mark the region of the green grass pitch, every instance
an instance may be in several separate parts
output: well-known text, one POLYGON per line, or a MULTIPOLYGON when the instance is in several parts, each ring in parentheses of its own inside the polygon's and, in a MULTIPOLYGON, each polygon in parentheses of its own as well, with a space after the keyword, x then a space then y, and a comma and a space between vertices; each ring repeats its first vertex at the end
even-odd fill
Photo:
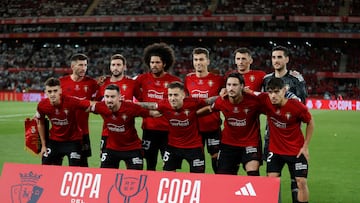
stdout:
MULTIPOLYGON (((310 201, 318 203, 354 203, 360 201, 360 166, 359 162, 360 158, 360 122, 360 112, 350 111, 322 111, 314 110, 312 113, 315 120, 315 131, 310 146, 310 161, 308 182, 310 193, 310 201)), ((3 163, 8 162, 23 163, 40 164, 40 157, 35 156, 24 150, 24 118, 34 116, 37 103, 7 102, 0 102, 0 168, 2 169, 3 163)), ((101 118, 96 115, 91 115, 90 120, 90 130, 93 153, 93 156, 89 159, 90 167, 99 167, 100 158, 99 155, 99 145, 102 122, 101 118)), ((281 184, 283 203, 291 202, 288 172, 287 168, 284 168, 281 184)), ((209 157, 207 155, 207 173, 212 173, 209 157)), ((139 135, 142 135, 140 126, 141 120, 137 119, 137 126, 139 135)), ((261 166, 261 175, 265 175, 265 166, 261 166)), ((184 163, 182 171, 188 171, 188 166, 184 163)), ((243 170, 239 174, 244 175, 243 170)), ((124 168, 123 164, 120 168, 124 168)))

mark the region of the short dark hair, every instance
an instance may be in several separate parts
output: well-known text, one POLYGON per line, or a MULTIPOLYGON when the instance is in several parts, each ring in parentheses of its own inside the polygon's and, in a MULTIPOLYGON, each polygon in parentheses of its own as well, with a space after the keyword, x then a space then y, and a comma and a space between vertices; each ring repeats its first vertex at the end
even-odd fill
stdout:
POLYGON ((180 90, 184 90, 184 84, 183 83, 178 81, 176 81, 169 83, 167 86, 167 88, 172 89, 179 88, 180 90))
POLYGON ((250 51, 251 50, 245 47, 241 47, 237 49, 233 52, 234 57, 236 54, 236 53, 240 53, 243 54, 247 53, 251 58, 252 56, 252 52, 250 51))
POLYGON ((290 53, 289 49, 283 46, 275 46, 272 50, 272 52, 277 51, 283 51, 284 55, 284 56, 288 57, 290 54, 290 53))
POLYGON ((56 86, 60 86, 60 80, 57 78, 51 77, 47 79, 44 84, 45 84, 45 86, 53 87, 56 86))
POLYGON ((278 78, 275 77, 271 78, 267 84, 267 88, 266 91, 270 90, 281 89, 286 86, 285 85, 285 84, 282 78, 278 78))
POLYGON ((111 56, 110 62, 113 60, 119 59, 122 60, 124 65, 126 65, 126 59, 123 55, 119 54, 113 54, 115 55, 111 56))
POLYGON ((74 62, 78 60, 88 60, 88 57, 84 54, 78 53, 73 55, 72 55, 70 59, 71 62, 74 62))
POLYGON ((119 94, 120 92, 120 90, 118 85, 114 84, 108 84, 110 85, 106 86, 105 90, 116 90, 119 94))
POLYGON ((209 56, 209 52, 206 48, 200 47, 196 47, 198 48, 194 48, 192 52, 192 55, 197 54, 205 54, 207 58, 211 57, 209 56))
POLYGON ((232 77, 233 78, 237 78, 239 81, 239 83, 245 85, 245 81, 243 77, 240 73, 236 72, 232 72, 234 73, 231 73, 227 76, 226 81, 229 80, 227 79, 232 77))
POLYGON ((174 65, 175 61, 175 55, 174 50, 167 44, 162 42, 160 43, 155 43, 148 46, 144 49, 144 61, 147 66, 149 66, 150 62, 152 56, 156 56, 160 57, 163 63, 165 64, 164 71, 168 71, 174 65))

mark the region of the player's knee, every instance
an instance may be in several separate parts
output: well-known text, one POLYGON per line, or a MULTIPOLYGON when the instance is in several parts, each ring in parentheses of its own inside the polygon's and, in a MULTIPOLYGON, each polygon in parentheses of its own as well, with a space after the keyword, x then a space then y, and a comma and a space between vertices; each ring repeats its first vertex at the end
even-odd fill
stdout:
POLYGON ((299 190, 303 190, 307 188, 307 179, 304 177, 296 177, 296 182, 299 189, 299 190))

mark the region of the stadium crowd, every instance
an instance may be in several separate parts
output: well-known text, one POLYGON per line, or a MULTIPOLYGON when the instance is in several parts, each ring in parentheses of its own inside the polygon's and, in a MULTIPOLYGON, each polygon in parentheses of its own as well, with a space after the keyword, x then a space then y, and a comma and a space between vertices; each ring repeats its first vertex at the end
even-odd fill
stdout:
MULTIPOLYGON (((128 75, 133 77, 143 72, 144 66, 142 59, 143 51, 143 46, 140 44, 145 44, 150 41, 145 40, 140 43, 136 40, 104 41, 96 41, 89 43, 77 43, 78 41, 57 43, 53 42, 44 42, 41 40, 37 42, 13 43, 1 43, 0 67, 4 69, 0 74, 1 81, 0 88, 3 90, 13 90, 17 91, 30 90, 41 90, 43 81, 50 76, 59 76, 65 74, 68 67, 67 61, 73 53, 85 53, 90 57, 89 64, 88 74, 93 77, 109 74, 108 70, 109 64, 109 57, 115 53, 122 53, 127 59, 128 75), (31 68, 24 71, 15 71, 18 69, 25 70, 22 68, 31 68)), ((315 96, 319 96, 323 95, 327 92, 332 95, 336 95, 342 93, 344 98, 359 98, 359 91, 356 84, 356 81, 332 79, 324 79, 318 80, 316 76, 316 72, 340 72, 340 64, 342 64, 341 71, 346 72, 358 72, 357 64, 359 57, 359 53, 354 52, 355 47, 346 51, 340 47, 331 47, 324 45, 316 47, 310 44, 291 44, 292 59, 289 65, 292 69, 297 70, 303 74, 307 82, 309 94, 315 96)), ((232 53, 239 46, 248 46, 250 42, 219 41, 219 40, 204 44, 213 44, 208 47, 210 51, 211 65, 212 70, 222 74, 231 69, 235 68, 232 53)), ((176 61, 173 72, 182 78, 188 73, 193 71, 192 65, 191 50, 197 46, 201 46, 199 41, 180 41, 169 43, 174 48, 176 56, 176 61)), ((262 43, 250 47, 254 54, 254 62, 252 65, 253 69, 259 69, 267 72, 271 72, 271 44, 263 39, 262 43)))
MULTIPOLYGON (((223 0, 215 1, 207 0, 195 1, 165 0, 123 1, 87 0, 79 2, 74 2, 67 0, 54 1, 50 0, 23 1, 17 0, 5 0, 5 3, 0 5, 0 9, 3 18, 67 16, 106 16, 129 15, 201 15, 205 16, 218 15, 263 15, 285 16, 284 20, 245 22, 160 22, 88 23, 76 24, 72 23, 38 24, 6 24, 0 27, 2 33, 78 32, 113 32, 136 31, 221 31, 278 32, 357 33, 360 29, 360 23, 346 22, 347 16, 360 16, 360 6, 359 0, 324 1, 320 0, 311 1, 277 0, 266 1, 262 0, 248 1, 223 0), (301 22, 287 21, 289 16, 344 16, 343 23, 329 22, 301 22)), ((23 91, 42 90, 42 83, 47 77, 63 75, 65 69, 70 65, 66 63, 72 53, 86 53, 90 58, 90 68, 87 73, 92 77, 108 74, 108 58, 115 53, 121 53, 126 56, 129 69, 126 73, 131 76, 136 76, 144 70, 144 65, 142 60, 143 50, 146 44, 150 43, 151 39, 78 39, 50 40, 41 39, 20 41, 16 40, 5 40, 0 43, 0 53, 0 90, 6 90, 23 91)), ((360 56, 355 45, 348 41, 332 44, 323 43, 319 45, 306 44, 304 39, 303 43, 286 44, 293 49, 290 67, 297 70, 303 74, 307 82, 309 94, 313 96, 321 96, 325 94, 336 95, 340 93, 346 98, 359 98, 358 81, 330 78, 317 78, 316 72, 359 72, 358 64, 360 56)), ((197 39, 191 40, 181 39, 165 39, 174 48, 176 55, 176 62, 173 72, 182 78, 188 73, 192 71, 191 57, 191 50, 197 46, 205 46, 210 48, 212 69, 222 74, 234 67, 232 52, 240 46, 247 46, 254 52, 253 68, 271 72, 270 51, 273 44, 265 40, 246 39, 241 42, 235 42, 230 39, 197 39), (253 41, 262 41, 257 44, 253 41)), ((152 39, 154 41, 164 41, 164 39, 152 39)))
POLYGON ((19 17, 42 16, 73 16, 90 15, 94 16, 99 15, 154 15, 181 14, 190 15, 204 14, 208 15, 215 14, 227 15, 232 14, 268 14, 275 15, 322 16, 337 16, 342 12, 350 16, 360 16, 360 8, 358 0, 308 0, 304 1, 286 0, 257 0, 253 1, 237 0, 221 0, 217 1, 205 0, 196 1, 184 0, 172 0, 168 1, 162 0, 149 0, 137 1, 125 0, 121 1, 111 0, 86 0, 79 2, 74 2, 70 0, 37 0, 33 1, 27 0, 5 0, 4 4, 1 4, 0 9, 3 17, 19 17))

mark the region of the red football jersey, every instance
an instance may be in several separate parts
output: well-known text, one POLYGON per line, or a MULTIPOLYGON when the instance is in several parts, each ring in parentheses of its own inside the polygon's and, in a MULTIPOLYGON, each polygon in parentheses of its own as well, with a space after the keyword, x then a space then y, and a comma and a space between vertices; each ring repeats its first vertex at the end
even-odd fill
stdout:
POLYGON ((126 151, 130 150, 141 149, 141 141, 137 133, 135 126, 135 117, 140 116, 145 117, 149 116, 149 110, 143 108, 133 103, 124 101, 121 105, 117 112, 111 112, 103 101, 96 104, 94 112, 100 114, 104 120, 104 124, 107 129, 108 135, 106 148, 119 151, 126 151))
MULTIPOLYGON (((245 87, 250 87, 248 88, 254 91, 261 92, 262 87, 263 79, 266 74, 264 71, 258 70, 251 70, 247 73, 241 75, 244 77, 245 85, 245 87)), ((237 72, 237 70, 236 70, 232 70, 225 74, 226 78, 230 73, 237 72)))
POLYGON ((262 93, 258 96, 262 99, 264 110, 267 116, 267 120, 269 128, 269 151, 282 155, 289 155, 293 156, 297 155, 304 143, 304 136, 301 129, 301 122, 309 123, 312 117, 306 106, 302 103, 295 99, 289 99, 284 106, 278 107, 272 104, 267 93, 262 93))
POLYGON ((83 111, 90 106, 90 102, 87 100, 81 100, 74 98, 66 96, 62 96, 60 105, 55 106, 51 105, 48 98, 42 99, 39 103, 37 107, 37 112, 36 117, 40 119, 45 119, 45 116, 47 116, 51 123, 51 126, 49 139, 57 141, 70 141, 81 140, 83 133, 78 123, 80 119, 76 116, 78 111, 83 111))
POLYGON ((175 110, 172 108, 167 100, 160 103, 158 103, 158 109, 162 114, 169 124, 169 130, 168 145, 179 148, 195 148, 203 146, 201 137, 198 130, 198 125, 196 111, 200 108, 206 105, 205 101, 197 99, 189 98, 185 98, 182 109, 175 110))
MULTIPOLYGON (((163 77, 157 78, 153 77, 152 73, 146 73, 139 75, 136 79, 136 88, 140 90, 140 95, 138 100, 142 102, 158 102, 163 100, 167 100, 168 95, 167 92, 167 85, 172 82, 177 81, 181 81, 180 78, 167 73, 163 77)), ((153 130, 168 131, 168 121, 164 117, 152 118, 154 117, 143 118, 142 129, 153 130)))
POLYGON ((103 98, 105 90, 106 87, 111 84, 116 84, 118 87, 119 85, 120 93, 125 101, 126 100, 132 101, 133 99, 133 97, 138 97, 137 94, 138 94, 135 90, 135 80, 132 79, 125 76, 125 77, 120 80, 121 81, 112 82, 110 81, 110 77, 107 77, 104 82, 103 85, 100 86, 98 91, 96 95, 96 100, 99 101, 103 98))
MULTIPOLYGON (((206 99, 213 96, 218 96, 220 91, 224 86, 224 81, 223 77, 212 73, 210 73, 205 77, 197 77, 195 73, 191 73, 186 76, 184 81, 185 89, 189 97, 193 98, 206 99)), ((219 112, 214 112, 204 116, 198 117, 199 124, 199 128, 200 132, 207 132, 214 131, 219 129, 221 125, 220 114, 219 112)))
MULTIPOLYGON (((81 81, 77 81, 77 82, 71 79, 70 75, 59 78, 60 79, 62 91, 62 94, 70 96, 82 100, 88 99, 86 100, 92 100, 94 97, 98 88, 97 81, 87 76, 84 77, 81 81)), ((78 115, 79 120, 79 124, 83 132, 83 134, 89 134, 89 126, 88 124, 89 112, 79 111, 77 117, 78 115)))
POLYGON ((254 95, 248 94, 243 94, 243 100, 238 104, 234 104, 230 103, 228 97, 222 98, 217 98, 211 108, 215 111, 221 111, 225 118, 223 131, 222 129, 221 143, 233 146, 243 147, 250 146, 258 146, 259 142, 260 134, 260 126, 259 117, 261 112, 260 110, 261 104, 259 98, 254 95))
MULTIPOLYGON (((105 90, 106 87, 111 84, 116 84, 118 87, 119 85, 120 93, 125 101, 126 100, 132 101, 134 97, 140 93, 138 93, 136 92, 135 85, 135 80, 132 79, 127 77, 122 78, 120 81, 112 82, 110 81, 110 77, 107 77, 104 82, 103 85, 100 86, 98 91, 96 95, 96 100, 99 101, 103 98, 105 90)), ((102 136, 108 136, 107 128, 104 122, 103 127, 102 136)))

